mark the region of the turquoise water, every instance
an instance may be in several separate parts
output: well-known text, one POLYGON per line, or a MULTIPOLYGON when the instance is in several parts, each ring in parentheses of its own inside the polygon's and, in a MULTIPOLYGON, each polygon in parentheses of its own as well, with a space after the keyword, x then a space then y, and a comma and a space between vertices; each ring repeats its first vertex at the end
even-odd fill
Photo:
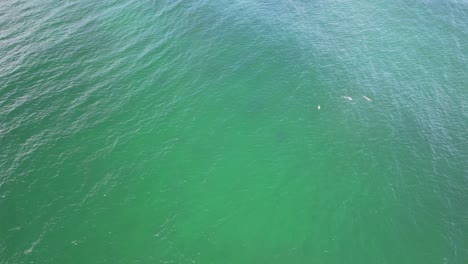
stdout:
POLYGON ((0 2, 0 263, 331 263, 468 264, 468 2, 463 0, 369 1, 234 0, 152 1, 108 1, 4 0, 0 2))

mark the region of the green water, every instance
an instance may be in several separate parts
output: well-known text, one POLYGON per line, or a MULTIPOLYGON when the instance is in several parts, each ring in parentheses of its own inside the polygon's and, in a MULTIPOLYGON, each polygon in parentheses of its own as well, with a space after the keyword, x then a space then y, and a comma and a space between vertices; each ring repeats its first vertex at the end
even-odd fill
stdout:
POLYGON ((107 0, 103 1, 7 0, 0 1, 0 263, 204 263, 243 264, 253 263, 468 264, 468 2, 464 0, 364 1, 239 0, 143 1, 107 0))

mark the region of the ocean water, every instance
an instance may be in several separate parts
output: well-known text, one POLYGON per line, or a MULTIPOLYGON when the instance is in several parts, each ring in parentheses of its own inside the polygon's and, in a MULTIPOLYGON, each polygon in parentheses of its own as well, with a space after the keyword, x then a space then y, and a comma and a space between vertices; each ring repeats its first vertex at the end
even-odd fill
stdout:
POLYGON ((0 5, 0 263, 201 263, 246 264, 253 263, 466 264, 468 259, 468 6, 467 0, 362 1, 246 0, 194 0, 190 1, 122 0, 27 0, 1 0, 0 5))

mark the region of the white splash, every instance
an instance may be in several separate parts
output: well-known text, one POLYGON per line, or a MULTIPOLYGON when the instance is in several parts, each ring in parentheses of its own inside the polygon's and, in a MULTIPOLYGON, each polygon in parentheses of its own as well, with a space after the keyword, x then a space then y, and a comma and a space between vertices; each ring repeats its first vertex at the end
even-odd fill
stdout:
POLYGON ((347 100, 351 101, 354 99, 352 97, 346 96, 341 96, 341 98, 347 99, 347 100))
POLYGON ((362 97, 368 101, 373 101, 371 99, 366 96, 364 96, 362 97))
POLYGON ((320 110, 321 108, 320 104, 319 106, 318 104, 317 109, 320 110))

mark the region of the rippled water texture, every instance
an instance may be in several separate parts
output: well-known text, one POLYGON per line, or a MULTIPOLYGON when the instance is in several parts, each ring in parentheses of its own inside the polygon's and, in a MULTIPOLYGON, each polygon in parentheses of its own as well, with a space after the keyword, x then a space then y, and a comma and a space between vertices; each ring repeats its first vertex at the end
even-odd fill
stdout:
POLYGON ((79 1, 37 0, 1 0, 0 5, 0 264, 37 263, 182 263, 245 264, 252 263, 468 264, 468 4, 467 0, 361 1, 342 0, 316 1, 290 0, 203 0, 183 1, 129 0, 79 1))

